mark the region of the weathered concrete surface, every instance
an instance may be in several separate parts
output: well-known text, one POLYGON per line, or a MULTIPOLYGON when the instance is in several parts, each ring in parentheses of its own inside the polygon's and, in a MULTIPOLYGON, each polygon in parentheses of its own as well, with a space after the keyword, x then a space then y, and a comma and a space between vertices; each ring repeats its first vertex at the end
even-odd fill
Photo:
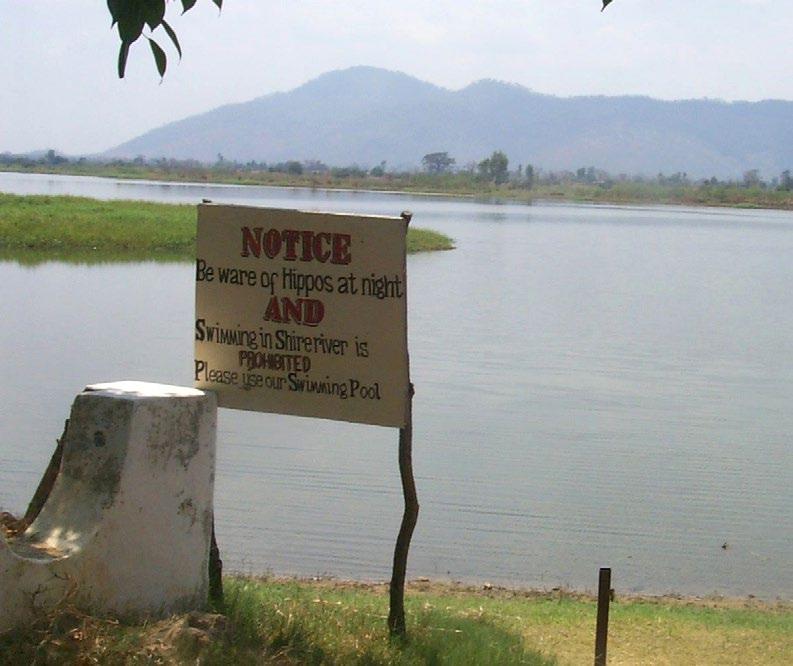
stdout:
POLYGON ((216 406, 215 395, 189 388, 139 382, 118 382, 89 386, 75 399, 65 440, 61 470, 50 495, 39 516, 21 536, 7 540, 0 534, 0 631, 25 623, 40 609, 52 606, 69 594, 76 603, 95 612, 125 616, 158 615, 206 606, 209 551, 212 525, 215 458, 216 406))

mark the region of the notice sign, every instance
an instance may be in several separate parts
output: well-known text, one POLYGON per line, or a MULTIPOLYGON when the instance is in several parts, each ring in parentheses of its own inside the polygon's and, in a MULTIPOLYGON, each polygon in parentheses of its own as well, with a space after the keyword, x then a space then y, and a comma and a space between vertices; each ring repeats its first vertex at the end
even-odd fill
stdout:
POLYGON ((217 392, 219 406, 398 427, 405 426, 409 387, 406 296, 406 220, 401 218, 371 217, 211 204, 198 206, 194 386, 217 392))

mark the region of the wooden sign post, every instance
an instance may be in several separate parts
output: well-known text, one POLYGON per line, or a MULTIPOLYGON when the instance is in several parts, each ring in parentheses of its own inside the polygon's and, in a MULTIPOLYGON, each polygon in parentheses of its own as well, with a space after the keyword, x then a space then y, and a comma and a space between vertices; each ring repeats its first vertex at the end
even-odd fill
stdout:
POLYGON ((197 388, 215 391, 221 407, 330 419, 400 428, 399 462, 406 507, 394 555, 389 629, 396 634, 405 632, 403 600, 407 554, 418 511, 411 459, 412 410, 407 343, 406 241, 409 213, 398 217, 361 216, 209 204, 198 206, 194 381, 197 388))
MULTIPOLYGON (((388 627, 392 635, 404 635, 406 630, 404 607, 404 590, 407 560, 411 538, 418 518, 419 506, 412 466, 412 402, 415 388, 410 383, 406 408, 406 421, 399 434, 399 466, 405 507, 395 548, 392 575, 390 586, 390 609, 388 619, 388 627)), ((403 212, 401 216, 409 224, 412 216, 409 212, 403 212)))

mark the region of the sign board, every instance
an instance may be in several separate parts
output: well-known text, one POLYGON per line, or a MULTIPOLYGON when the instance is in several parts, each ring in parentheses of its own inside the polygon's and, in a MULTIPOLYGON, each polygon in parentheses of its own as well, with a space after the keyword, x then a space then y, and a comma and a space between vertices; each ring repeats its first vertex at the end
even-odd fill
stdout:
POLYGON ((194 386, 217 392, 219 406, 396 427, 406 426, 409 379, 407 345, 406 270, 407 219, 378 217, 208 204, 199 206, 197 239, 194 386))

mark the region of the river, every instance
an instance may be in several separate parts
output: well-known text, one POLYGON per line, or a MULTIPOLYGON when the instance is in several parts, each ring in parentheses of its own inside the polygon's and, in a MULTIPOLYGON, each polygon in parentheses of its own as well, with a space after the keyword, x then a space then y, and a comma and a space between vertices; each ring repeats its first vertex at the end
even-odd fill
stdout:
MULTIPOLYGON (((396 215, 407 208, 414 213, 412 225, 439 230, 455 238, 457 250, 408 257, 410 371, 417 390, 414 405, 414 460, 421 510, 409 560, 409 576, 539 587, 595 588, 598 566, 612 566, 614 586, 623 592, 746 595, 793 599, 793 213, 703 208, 491 203, 449 198, 321 190, 157 183, 59 176, 0 173, 0 191, 198 203, 202 199, 280 207, 396 215)), ((188 263, 24 264, 0 260, 0 508, 22 511, 47 462, 75 394, 90 383, 131 378, 189 385, 192 355, 194 267, 188 263)), ((402 508, 397 461, 397 430, 292 417, 220 410, 216 502, 218 536, 227 570, 387 580, 402 508)))

